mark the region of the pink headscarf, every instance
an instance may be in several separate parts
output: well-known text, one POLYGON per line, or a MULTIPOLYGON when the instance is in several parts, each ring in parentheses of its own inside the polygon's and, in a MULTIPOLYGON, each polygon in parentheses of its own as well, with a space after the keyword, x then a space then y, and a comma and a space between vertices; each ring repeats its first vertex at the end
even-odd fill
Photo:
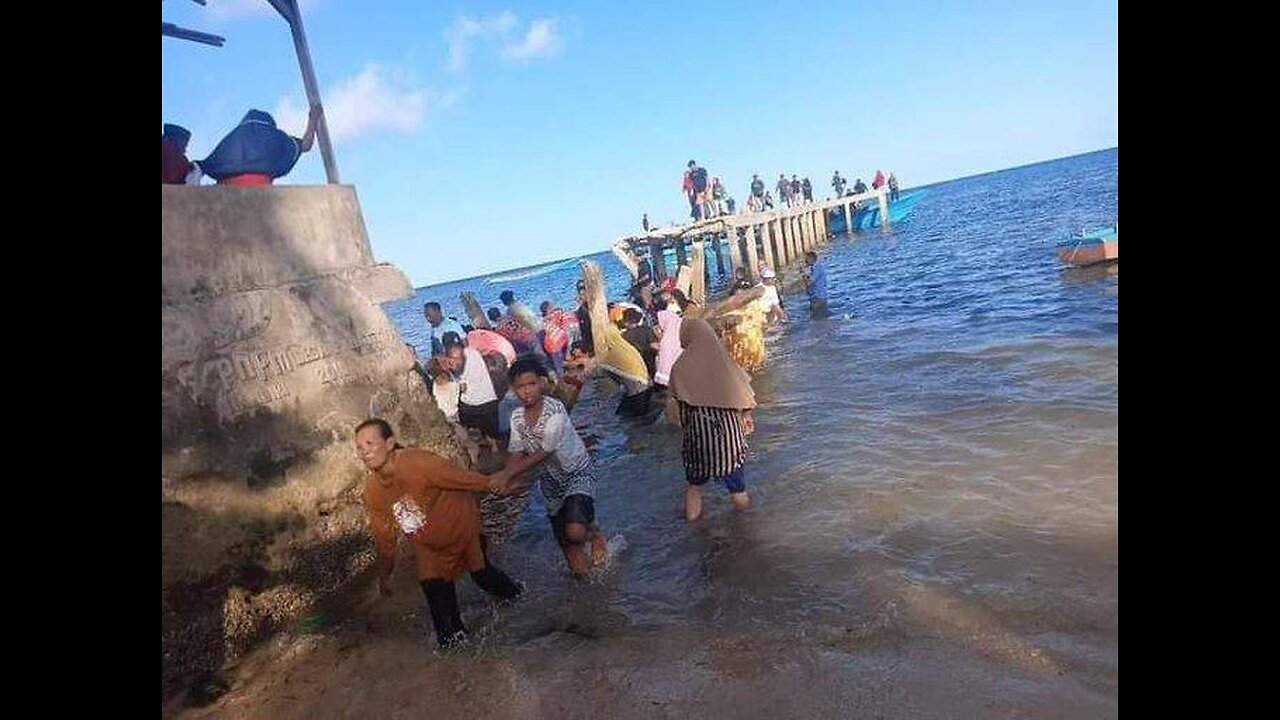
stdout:
POLYGON ((676 360, 683 351, 680 341, 681 315, 668 310, 661 310, 657 312, 658 323, 662 333, 654 377, 655 382, 665 385, 668 384, 671 370, 676 360))

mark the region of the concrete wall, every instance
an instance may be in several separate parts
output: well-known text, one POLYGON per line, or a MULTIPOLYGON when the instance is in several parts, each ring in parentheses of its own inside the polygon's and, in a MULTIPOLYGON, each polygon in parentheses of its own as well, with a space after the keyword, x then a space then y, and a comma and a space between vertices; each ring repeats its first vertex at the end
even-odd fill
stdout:
POLYGON ((413 293, 407 278, 393 266, 374 263, 354 188, 341 186, 193 187, 163 185, 162 190, 162 691, 166 697, 194 681, 196 688, 210 686, 206 679, 275 631, 293 624, 316 604, 349 586, 374 562, 358 492, 364 471, 353 454, 352 429, 362 419, 377 415, 390 421, 403 441, 466 462, 456 440, 420 378, 410 370, 413 357, 377 303, 413 293))
POLYGON ((377 302, 411 295, 412 289, 405 275, 392 266, 374 264, 355 189, 346 186, 196 187, 163 185, 162 190, 162 472, 169 479, 208 474, 243 475, 262 480, 340 436, 377 406, 409 416, 411 427, 436 424, 429 397, 424 408, 399 406, 421 404, 409 373, 413 358, 377 302), (416 396, 413 403, 401 402, 410 391, 416 396))

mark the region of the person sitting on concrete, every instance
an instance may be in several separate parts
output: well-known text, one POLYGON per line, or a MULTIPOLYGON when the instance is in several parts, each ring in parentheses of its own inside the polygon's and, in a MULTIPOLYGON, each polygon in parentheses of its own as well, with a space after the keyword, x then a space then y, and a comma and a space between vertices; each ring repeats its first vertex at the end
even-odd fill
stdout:
POLYGON ((237 186, 264 186, 289 173, 303 154, 312 148, 321 111, 319 106, 313 106, 309 114, 306 128, 302 138, 293 137, 277 128, 274 118, 266 112, 254 109, 248 112, 237 127, 221 140, 210 155, 198 163, 203 172, 223 184, 237 186))
POLYGON ((162 184, 189 184, 198 185, 202 173, 199 167, 185 156, 191 132, 181 126, 165 123, 162 128, 162 184))

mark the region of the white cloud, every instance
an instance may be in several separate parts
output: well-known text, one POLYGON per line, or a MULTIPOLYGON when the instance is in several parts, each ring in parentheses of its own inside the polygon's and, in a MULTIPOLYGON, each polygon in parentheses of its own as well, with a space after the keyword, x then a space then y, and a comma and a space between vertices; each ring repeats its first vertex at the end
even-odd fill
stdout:
POLYGON ((502 50, 502 55, 506 58, 523 62, 540 58, 549 58, 558 55, 562 45, 560 37, 557 33, 556 20, 548 18, 544 18, 533 21, 528 31, 520 41, 515 43, 509 42, 505 44, 502 50))
MULTIPOLYGON (((421 125, 427 113, 428 95, 426 91, 415 87, 405 73, 392 71, 370 62, 356 75, 321 92, 331 139, 336 142, 376 132, 414 133, 421 125)), ((281 129, 300 137, 305 128, 308 109, 291 98, 284 98, 277 106, 275 116, 281 129)))
POLYGON ((449 47, 449 71, 456 73, 465 70, 470 45, 475 39, 505 36, 515 29, 517 22, 516 16, 508 10, 499 14, 479 19, 475 19, 464 15, 459 17, 443 34, 445 40, 449 47))

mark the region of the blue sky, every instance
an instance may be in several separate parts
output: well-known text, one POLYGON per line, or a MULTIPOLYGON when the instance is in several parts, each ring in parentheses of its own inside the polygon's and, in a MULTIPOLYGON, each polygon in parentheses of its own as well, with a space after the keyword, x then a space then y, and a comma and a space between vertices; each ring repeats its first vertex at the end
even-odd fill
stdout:
MULTIPOLYGON (((684 164, 696 158, 742 203, 753 171, 770 181, 781 172, 809 175, 819 195, 829 194, 832 170, 869 181, 877 168, 892 170, 909 187, 1118 145, 1118 37, 1116 0, 855 3, 692 2, 463 2, 302 0, 303 18, 331 129, 342 183, 355 185, 376 257, 401 267, 417 287, 606 249, 617 236, 638 230, 642 211, 656 222, 683 221, 689 211, 679 189, 684 164)), ((163 0, 162 20, 227 37, 222 48, 162 37, 162 120, 192 129, 189 157, 203 158, 251 107, 273 112, 282 128, 300 135, 305 123, 305 95, 288 27, 265 0, 163 0)), ((325 177, 318 144, 281 183, 321 184, 325 177)))

